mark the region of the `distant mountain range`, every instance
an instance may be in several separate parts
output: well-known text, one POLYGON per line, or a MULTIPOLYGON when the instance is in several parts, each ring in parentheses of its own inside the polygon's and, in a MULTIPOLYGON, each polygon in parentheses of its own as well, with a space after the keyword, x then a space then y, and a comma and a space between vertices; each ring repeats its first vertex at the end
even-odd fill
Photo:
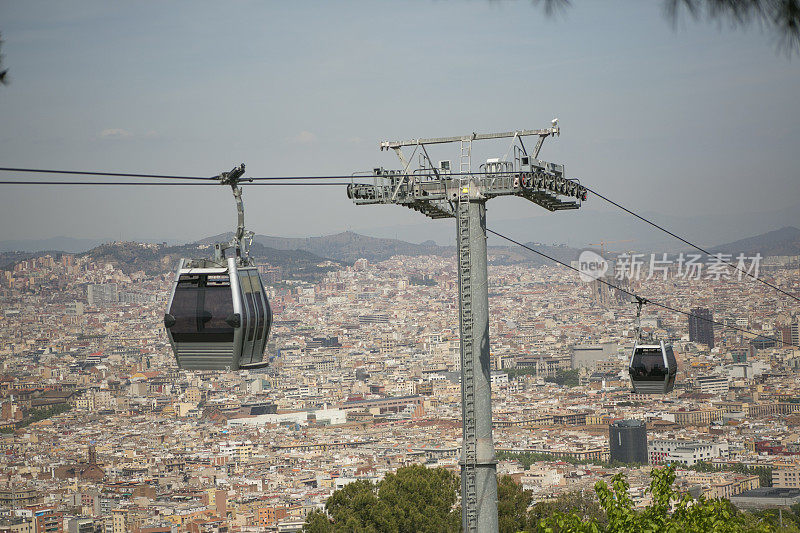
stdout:
MULTIPOLYGON (((601 241, 625 241, 629 244, 608 247, 610 253, 634 249, 641 252, 676 252, 684 250, 683 243, 626 213, 615 211, 597 211, 603 204, 599 199, 591 198, 580 210, 548 213, 540 209, 530 210, 531 216, 515 217, 507 214, 500 203, 491 210, 487 225, 493 230, 522 242, 558 243, 580 249, 601 241)), ((731 243, 745 236, 766 234, 781 228, 798 226, 800 219, 800 204, 771 211, 747 212, 745 205, 719 214, 707 214, 701 211, 685 217, 669 214, 672 206, 662 204, 655 198, 646 203, 626 206, 658 224, 707 249, 723 243, 731 243)), ((258 236, 260 244, 277 249, 303 249, 325 257, 333 257, 333 253, 347 243, 352 254, 340 256, 341 260, 350 260, 359 253, 356 246, 363 244, 369 250, 385 249, 403 253, 416 254, 417 250, 437 244, 451 246, 456 238, 452 220, 426 220, 420 216, 419 223, 387 226, 372 226, 350 232, 320 237, 294 238, 258 236), (375 240, 356 239, 354 235, 369 236, 375 240)), ((87 251, 110 239, 81 239, 66 237, 55 237, 49 239, 0 241, 0 252, 15 251, 33 252, 53 250, 75 253, 87 251)), ((493 236, 489 238, 489 245, 506 245, 493 236)), ((149 239, 149 243, 162 240, 149 239)))
POLYGON ((754 256, 757 252, 764 256, 773 256, 800 255, 800 230, 796 227, 788 226, 778 230, 772 231, 756 236, 717 246, 708 251, 715 253, 722 253, 737 254, 742 253, 748 256, 754 256))
MULTIPOLYGON (((415 256, 428 255, 455 255, 455 246, 440 246, 431 240, 416 244, 397 239, 371 237, 349 231, 332 235, 304 238, 289 238, 260 235, 255 236, 254 241, 271 249, 280 250, 300 250, 351 264, 358 259, 363 258, 373 262, 382 261, 397 255, 415 256)), ((544 263, 548 260, 516 246, 493 246, 488 249, 494 264, 506 264, 523 262, 544 263)), ((580 250, 563 246, 549 246, 536 243, 527 244, 562 261, 576 260, 580 250)), ((211 243, 230 239, 232 234, 228 233, 204 239, 202 243, 211 243)))
MULTIPOLYGON (((364 258, 373 261, 380 261, 395 255, 438 255, 446 253, 447 248, 438 246, 432 241, 416 244, 395 239, 385 239, 366 236, 349 231, 332 235, 303 238, 289 238, 261 235, 255 235, 254 244, 258 244, 270 249, 285 251, 295 250, 308 252, 314 255, 351 263, 360 258, 364 258)), ((225 233, 204 239, 200 242, 206 244, 229 240, 233 233, 225 233)))
MULTIPOLYGON (((521 242, 557 243, 581 249, 601 241, 630 241, 630 243, 606 247, 615 253, 633 249, 647 253, 672 253, 684 250, 685 244, 624 212, 596 210, 603 202, 590 196, 590 200, 580 210, 549 213, 541 209, 531 211, 531 216, 513 218, 505 214, 500 203, 491 208, 487 215, 487 227, 521 242)), ((769 212, 745 212, 744 206, 721 214, 707 214, 703 212, 688 216, 669 215, 670 206, 661 204, 656 198, 643 205, 625 205, 646 218, 707 249, 720 244, 732 242, 747 236, 763 234, 783 227, 800 225, 800 204, 769 212)), ((451 220, 427 220, 420 217, 418 223, 386 227, 352 228, 358 232, 377 237, 393 237, 411 241, 432 240, 442 244, 455 243, 455 229, 451 220)), ((503 245, 496 237, 489 237, 489 244, 503 245)))
MULTIPOLYGON (((423 255, 455 255, 455 246, 439 246, 431 240, 418 244, 395 239, 370 237, 349 231, 332 235, 304 238, 291 238, 257 235, 251 249, 252 256, 293 272, 310 273, 319 269, 318 265, 327 260, 349 265, 361 257, 375 263, 396 255, 418 256, 423 255)), ((113 263, 130 272, 142 270, 150 274, 172 269, 180 257, 204 257, 211 254, 208 244, 230 240, 231 233, 210 237, 194 243, 176 246, 146 245, 135 243, 108 243, 99 245, 83 253, 97 260, 113 263)), ((759 235, 710 248, 711 253, 743 253, 750 256, 760 252, 762 256, 781 255, 800 255, 800 229, 791 226, 759 235)), ((496 264, 530 263, 535 264, 547 264, 551 261, 517 246, 489 246, 490 262, 496 264)), ((546 245, 529 241, 527 245, 560 261, 567 262, 577 259, 581 249, 560 245, 546 245)), ((59 254, 70 250, 30 252, 4 252, 0 247, 0 268, 7 268, 19 261, 48 253, 59 254)), ((81 240, 65 238, 65 243, 77 243, 81 240)))

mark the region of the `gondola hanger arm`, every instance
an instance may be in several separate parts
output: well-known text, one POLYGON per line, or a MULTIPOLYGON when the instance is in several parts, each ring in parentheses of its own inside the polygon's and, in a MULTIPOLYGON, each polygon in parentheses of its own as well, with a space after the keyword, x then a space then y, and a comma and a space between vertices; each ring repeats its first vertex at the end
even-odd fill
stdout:
POLYGON ((245 230, 244 219, 244 209, 242 197, 242 190, 239 184, 242 181, 253 182, 252 178, 241 179, 245 171, 245 163, 239 165, 228 172, 224 172, 213 178, 219 180, 221 185, 230 185, 237 207, 237 228, 233 238, 228 243, 219 243, 215 245, 215 260, 221 260, 224 256, 224 250, 231 248, 235 248, 237 260, 241 263, 245 265, 249 263, 249 246, 252 242, 254 234, 245 230))

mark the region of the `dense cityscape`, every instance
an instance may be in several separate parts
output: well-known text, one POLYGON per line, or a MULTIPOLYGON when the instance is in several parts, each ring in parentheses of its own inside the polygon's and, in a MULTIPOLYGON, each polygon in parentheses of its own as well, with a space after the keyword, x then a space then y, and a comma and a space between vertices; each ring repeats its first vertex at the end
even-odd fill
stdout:
MULTIPOLYGON (((313 279, 298 280, 262 260, 259 265, 275 316, 267 351, 271 365, 262 371, 184 371, 177 368, 162 323, 174 271, 168 263, 155 275, 81 254, 50 254, 19 261, 0 272, 1 419, 0 531, 206 532, 300 531, 310 512, 322 508, 333 491, 355 480, 376 481, 404 466, 418 464, 459 472, 461 441, 457 275, 453 256, 396 256, 380 261, 357 260, 351 264, 327 263, 313 279)), ((658 397, 633 394, 626 372, 635 334, 634 308, 623 294, 561 267, 494 263, 491 249, 489 275, 493 419, 498 475, 509 475, 540 502, 574 491, 590 491, 597 481, 625 471, 636 506, 649 504, 650 466, 677 464, 677 485, 697 497, 726 498, 742 508, 792 505, 800 502, 800 400, 797 304, 758 283, 731 275, 686 279, 672 268, 650 279, 629 279, 626 286, 669 305, 736 329, 647 306, 640 325, 655 338, 671 340, 680 366, 674 392, 658 397)), ((798 257, 765 257, 760 276, 796 295, 800 290, 798 257)), ((144 250, 162 245, 125 243, 144 250)))

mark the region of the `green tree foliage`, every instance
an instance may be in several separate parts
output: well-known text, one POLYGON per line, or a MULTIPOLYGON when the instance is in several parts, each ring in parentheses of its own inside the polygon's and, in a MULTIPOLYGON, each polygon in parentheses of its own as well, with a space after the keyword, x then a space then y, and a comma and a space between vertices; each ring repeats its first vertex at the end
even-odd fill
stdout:
POLYGON ((33 409, 29 411, 28 416, 16 424, 14 428, 6 428, 0 429, 0 432, 5 433, 12 433, 17 429, 22 428, 39 421, 44 420, 53 416, 69 411, 72 408, 67 404, 59 404, 45 408, 33 409))
POLYGON ((558 370, 555 377, 546 377, 544 381, 555 383, 561 386, 574 387, 579 385, 578 369, 573 370, 558 370))
POLYGON ((617 461, 611 462, 605 461, 598 459, 578 459, 571 457, 566 457, 562 458, 552 454, 533 452, 518 452, 498 451, 496 455, 498 460, 511 460, 520 462, 526 470, 533 464, 541 462, 554 462, 558 461, 578 465, 594 465, 609 468, 623 466, 634 468, 642 465, 634 463, 621 463, 617 461))
MULTIPOLYGON (((686 11, 694 18, 705 17, 709 20, 719 22, 727 21, 734 26, 746 26, 754 23, 771 30, 778 40, 779 48, 791 53, 800 51, 800 0, 663 0, 664 10, 673 22, 677 21, 681 12, 686 11)), ((570 0, 531 0, 535 3, 543 3, 548 14, 562 9, 570 5, 570 0)))
POLYGON ((573 514, 579 522, 593 522, 602 528, 606 523, 606 516, 597 499, 593 493, 584 493, 580 491, 574 491, 560 495, 552 500, 538 502, 530 509, 528 521, 530 525, 526 531, 543 531, 540 527, 541 521, 558 514, 573 514))
MULTIPOLYGON (((623 474, 617 474, 607 483, 603 481, 596 482, 594 493, 571 492, 550 500, 532 504, 532 494, 508 476, 498 478, 498 516, 500 533, 616 533, 620 532, 679 533, 699 532, 732 533, 800 533, 800 504, 780 513, 775 509, 753 512, 740 512, 728 500, 700 498, 696 500, 674 488, 675 467, 651 469, 651 481, 648 491, 651 502, 646 508, 636 508, 629 492, 629 484, 623 474)), ((304 528, 306 533, 460 532, 460 509, 456 507, 459 484, 458 477, 445 469, 427 469, 418 465, 402 468, 376 484, 366 481, 357 481, 335 491, 326 504, 325 511, 315 511, 308 516, 304 528)))
POLYGON ((800 0, 666 0, 665 4, 667 11, 673 20, 676 20, 679 10, 684 7, 695 18, 705 15, 708 19, 718 21, 728 20, 733 26, 745 26, 752 23, 759 24, 774 31, 779 39, 779 46, 791 53, 800 49, 800 0))
POLYGON ((72 408, 67 403, 63 403, 61 404, 57 404, 50 407, 36 409, 32 409, 29 413, 27 421, 29 424, 40 421, 68 411, 72 408))
POLYGON ((740 512, 726 500, 708 500, 702 497, 696 501, 687 493, 678 493, 673 486, 675 478, 674 467, 659 468, 651 470, 652 479, 648 490, 653 502, 642 510, 635 509, 628 490, 629 484, 621 473, 612 478, 610 486, 601 480, 594 486, 600 506, 605 514, 605 524, 594 518, 582 517, 576 512, 558 512, 539 521, 539 531, 550 533, 561 532, 593 533, 606 532, 665 532, 672 533, 695 532, 713 532, 720 533, 735 532, 764 533, 772 531, 798 531, 790 528, 776 529, 774 522, 758 518, 752 514, 740 512))
POLYGON ((458 531, 461 519, 459 509, 455 507, 459 488, 458 477, 444 468, 428 469, 420 465, 401 468, 395 474, 389 474, 380 482, 376 484, 366 481, 356 481, 334 492, 326 503, 325 512, 318 511, 308 515, 303 531, 315 533, 362 532, 394 532, 398 533, 458 531))
POLYGON ((525 490, 509 476, 503 476, 498 479, 498 509, 499 533, 515 533, 526 530, 530 526, 528 511, 532 498, 530 491, 525 490))
MULTIPOLYGON (((0 85, 5 85, 8 83, 7 78, 7 69, 2 69, 2 60, 4 56, 0 53, 0 85)), ((2 39, 0 39, 0 49, 2 46, 2 39)))
POLYGON ((536 367, 520 367, 516 368, 503 369, 508 375, 510 380, 516 378, 520 376, 529 375, 536 375, 536 367))

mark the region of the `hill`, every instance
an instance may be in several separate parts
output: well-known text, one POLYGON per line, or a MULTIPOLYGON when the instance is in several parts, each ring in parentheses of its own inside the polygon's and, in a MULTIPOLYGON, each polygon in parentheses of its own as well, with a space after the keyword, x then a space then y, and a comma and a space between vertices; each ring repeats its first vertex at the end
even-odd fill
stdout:
MULTIPOLYGON (((150 275, 159 274, 174 269, 181 258, 190 257, 198 258, 211 256, 213 252, 209 244, 203 243, 194 243, 176 246, 169 246, 128 242, 105 243, 80 255, 90 257, 95 261, 114 264, 127 273, 142 271, 150 275)), ((273 266, 283 268, 292 273, 292 277, 303 279, 314 275, 326 269, 319 265, 329 260, 303 250, 276 250, 254 242, 251 251, 251 257, 257 261, 262 260, 273 266)))
MULTIPOLYGON (((330 258, 348 263, 352 263, 359 258, 364 258, 372 262, 381 261, 396 255, 407 255, 411 256, 428 255, 442 255, 454 252, 452 247, 441 247, 430 241, 420 244, 416 244, 395 239, 388 239, 371 237, 348 231, 331 235, 302 238, 291 238, 261 235, 255 235, 254 242, 264 246, 269 249, 287 251, 291 250, 308 252, 317 256, 330 258)), ((200 243, 210 243, 231 238, 229 233, 203 239, 200 243)))
POLYGON ((441 255, 451 253, 447 247, 440 247, 431 241, 421 244, 416 244, 395 239, 375 238, 348 231, 342 233, 326 236, 296 239, 265 236, 257 236, 256 241, 266 246, 277 249, 291 249, 306 250, 313 253, 351 263, 360 258, 364 258, 370 261, 381 261, 396 255, 407 255, 411 256, 428 255, 441 255))
POLYGON ((759 253, 763 256, 773 256, 800 255, 800 230, 796 227, 789 226, 779 229, 711 248, 711 253, 726 253, 736 255, 742 253, 749 257, 759 253))
POLYGON ((52 250, 46 251, 29 252, 19 251, 0 251, 0 271, 13 269, 15 265, 23 261, 30 259, 49 255, 57 258, 61 256, 63 252, 52 250))
MULTIPOLYGON (((396 255, 418 256, 427 255, 455 256, 455 246, 440 246, 431 240, 418 244, 395 239, 369 237, 352 232, 344 232, 339 234, 302 238, 291 238, 257 235, 251 248, 251 257, 298 274, 300 277, 317 269, 316 265, 328 260, 342 264, 351 264, 360 257, 373 262, 381 261, 396 255)), ((116 242, 101 244, 81 254, 94 260, 118 265, 125 272, 143 271, 149 274, 155 274, 172 269, 181 257, 203 257, 211 255, 210 244, 230 240, 232 233, 226 233, 209 237, 193 243, 173 246, 131 242, 116 242)), ((489 246, 490 264, 499 265, 525 263, 537 265, 552 264, 549 260, 516 246, 489 246)), ((537 243, 527 243, 531 247, 565 262, 577 259, 580 250, 561 245, 550 246, 537 243)), ((0 264, 9 269, 22 260, 43 255, 60 256, 64 251, 49 251, 45 252, 0 252, 0 264)))
MULTIPOLYGON (((349 231, 336 234, 304 238, 291 238, 257 235, 255 241, 270 248, 280 250, 304 250, 321 256, 333 258, 350 264, 361 257, 373 262, 382 261, 396 255, 418 256, 425 255, 433 255, 446 256, 455 254, 455 246, 440 246, 431 240, 418 244, 396 239, 372 237, 349 231)), ((491 246, 488 253, 493 257, 492 264, 505 264, 524 263, 545 264, 551 262, 535 254, 515 246, 491 246)), ((577 259, 580 250, 563 246, 549 246, 536 243, 527 243, 532 247, 565 262, 577 259)), ((202 242, 215 242, 220 239, 229 238, 225 234, 202 240, 202 242)))

